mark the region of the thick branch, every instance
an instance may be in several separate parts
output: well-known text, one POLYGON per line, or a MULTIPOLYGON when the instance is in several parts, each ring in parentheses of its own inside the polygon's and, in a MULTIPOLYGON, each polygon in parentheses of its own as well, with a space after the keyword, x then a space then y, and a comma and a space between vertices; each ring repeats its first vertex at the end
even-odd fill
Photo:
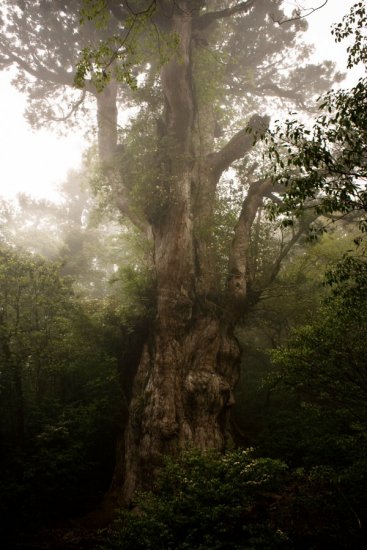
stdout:
POLYGON ((145 220, 138 216, 130 206, 128 198, 128 192, 123 187, 120 180, 119 189, 115 191, 114 201, 117 208, 122 215, 127 217, 150 241, 152 238, 152 229, 149 223, 145 220))
POLYGON ((269 83, 260 86, 254 90, 255 94, 263 96, 272 96, 289 99, 295 101, 302 103, 303 94, 299 93, 295 90, 289 89, 288 90, 277 85, 273 83, 269 83))
POLYGON ((73 74, 65 72, 55 72, 51 71, 44 66, 37 63, 33 66, 28 62, 22 58, 15 54, 4 44, 2 44, 1 49, 6 54, 7 58, 7 65, 14 64, 18 65, 19 67, 32 76, 38 79, 45 80, 56 84, 67 85, 73 86, 73 74))
POLYGON ((221 150, 215 153, 208 155, 208 161, 212 167, 212 171, 218 179, 222 173, 235 161, 241 158, 253 147, 255 139, 263 134, 269 126, 270 118, 267 116, 262 117, 258 115, 251 116, 251 118, 246 128, 242 129, 236 134, 232 138, 221 150))
MULTIPOLYGON (((161 75, 162 88, 165 98, 165 115, 167 130, 167 134, 172 140, 173 148, 179 145, 181 155, 186 155, 188 148, 193 116, 194 103, 192 95, 191 58, 191 17, 185 15, 185 13, 177 12, 172 17, 172 32, 176 33, 180 40, 177 52, 162 68, 161 75)), ((182 159, 176 159, 177 162, 182 159)), ((175 154, 172 150, 171 154, 175 154)))
POLYGON ((224 9, 213 12, 206 13, 196 19, 195 23, 195 27, 201 29, 205 28, 215 21, 221 19, 226 18, 238 13, 243 13, 249 11, 255 3, 255 0, 247 0, 229 8, 224 9))
POLYGON ((272 182, 269 178, 255 182, 251 185, 248 193, 243 205, 238 221, 234 230, 234 236, 231 246, 229 262, 228 292, 229 298, 229 311, 232 317, 240 314, 245 303, 247 292, 247 283, 246 279, 247 273, 247 257, 250 239, 252 225, 259 207, 262 203, 263 198, 265 194, 272 186, 272 182))
POLYGON ((121 159, 118 158, 117 134, 117 93, 118 87, 116 82, 112 80, 102 91, 96 94, 97 104, 98 136, 99 153, 100 159, 104 173, 113 191, 114 202, 118 210, 124 215, 129 218, 132 223, 144 233, 149 235, 149 227, 146 221, 141 219, 130 205, 129 196, 129 191, 123 180, 122 172, 118 168, 118 164, 121 159))

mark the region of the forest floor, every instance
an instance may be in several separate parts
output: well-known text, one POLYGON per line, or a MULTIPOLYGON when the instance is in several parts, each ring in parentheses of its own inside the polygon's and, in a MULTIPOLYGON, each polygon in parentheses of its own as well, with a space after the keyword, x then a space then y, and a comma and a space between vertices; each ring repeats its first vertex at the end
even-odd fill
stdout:
POLYGON ((63 528, 45 529, 32 533, 9 533, 5 536, 0 535, 0 547, 7 550, 96 550, 102 543, 105 535, 104 530, 97 530, 81 528, 63 528))

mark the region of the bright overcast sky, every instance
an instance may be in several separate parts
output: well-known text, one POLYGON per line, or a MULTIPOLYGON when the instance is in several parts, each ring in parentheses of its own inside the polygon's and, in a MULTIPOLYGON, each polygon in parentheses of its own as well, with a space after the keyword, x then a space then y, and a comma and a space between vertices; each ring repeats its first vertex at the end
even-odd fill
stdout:
MULTIPOLYGON (((80 166, 82 152, 86 145, 81 132, 74 131, 69 137, 61 138, 46 129, 39 131, 32 131, 24 120, 23 115, 25 104, 24 98, 11 86, 9 73, 0 73, 0 146, 1 176, 0 195, 8 198, 14 196, 20 191, 38 197, 43 197, 51 200, 58 199, 57 186, 64 181, 69 170, 80 166)), ((341 70, 346 70, 346 47, 344 43, 336 44, 330 32, 330 28, 333 23, 339 22, 350 6, 354 4, 356 0, 328 0, 328 4, 308 17, 309 26, 308 40, 316 45, 315 59, 320 60, 327 58, 337 61, 341 70)), ((296 7, 316 7, 322 4, 324 0, 288 0, 289 8, 296 7)))

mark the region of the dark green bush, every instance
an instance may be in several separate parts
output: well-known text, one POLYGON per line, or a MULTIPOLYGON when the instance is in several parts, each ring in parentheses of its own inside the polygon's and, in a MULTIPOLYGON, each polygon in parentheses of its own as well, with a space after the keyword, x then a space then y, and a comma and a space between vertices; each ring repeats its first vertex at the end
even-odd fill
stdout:
POLYGON ((201 454, 197 452, 187 452, 177 461, 168 459, 158 478, 154 491, 137 496, 134 511, 121 511, 104 549, 131 549, 142 550, 175 549, 183 550, 196 549, 205 550, 275 548, 289 548, 289 541, 285 533, 273 523, 272 512, 276 507, 277 495, 288 475, 287 466, 280 461, 263 458, 254 458, 251 450, 239 450, 220 455, 213 453, 201 454))
MULTIPOLYGON (((308 471, 302 468, 291 470, 279 459, 256 458, 252 449, 229 452, 223 455, 212 453, 187 452, 176 461, 168 458, 160 473, 154 491, 138 494, 132 510, 121 510, 111 529, 102 550, 265 550, 278 549, 307 550, 332 548, 336 550, 365 548, 364 532, 350 496, 346 490, 345 479, 340 479, 332 468, 314 467, 308 471)), ((350 476, 361 472, 348 472, 350 476)))

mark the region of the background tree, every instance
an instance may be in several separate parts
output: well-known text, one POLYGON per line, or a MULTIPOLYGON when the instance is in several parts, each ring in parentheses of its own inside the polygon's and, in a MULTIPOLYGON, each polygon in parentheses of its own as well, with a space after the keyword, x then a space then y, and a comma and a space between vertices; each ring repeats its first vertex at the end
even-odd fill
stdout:
MULTIPOLYGON (((302 469, 323 484, 327 483, 335 497, 344 499, 344 514, 348 521, 344 523, 341 547, 347 547, 352 539, 357 548, 363 544, 366 528, 365 467, 366 445, 365 430, 367 413, 365 395, 366 390, 365 339, 366 298, 365 294, 366 272, 365 252, 359 248, 353 253, 349 252, 327 276, 327 281, 332 284, 332 293, 325 299, 321 310, 308 323, 296 329, 286 343, 272 353, 273 370, 268 379, 269 399, 267 409, 263 415, 263 428, 257 438, 258 451, 274 458, 282 457, 291 466, 302 469)), ((333 507, 329 502, 328 506, 330 517, 334 515, 333 507)))
MULTIPOLYGON (((272 369, 269 351, 285 345, 291 331, 308 322, 313 322, 320 314, 321 301, 330 293, 330 286, 325 284, 325 272, 331 269, 339 260, 341 255, 355 246, 351 242, 360 235, 356 224, 346 224, 342 227, 333 226, 333 231, 330 230, 315 241, 310 241, 304 236, 297 244, 284 262, 277 278, 262 291, 258 299, 248 311, 237 331, 238 337, 244 350, 241 368, 241 375, 236 391, 236 403, 231 418, 234 427, 235 441, 242 445, 254 445, 269 419, 282 405, 283 395, 279 400, 272 398, 269 385, 264 383, 272 369)), ((265 261, 279 243, 271 243, 266 233, 265 261)))
POLYGON ((89 510, 107 488, 113 471, 115 440, 121 420, 121 396, 116 369, 117 358, 116 331, 114 326, 103 323, 103 309, 95 304, 82 303, 73 295, 70 279, 61 279, 58 265, 44 260, 34 254, 27 254, 1 244, 0 252, 0 438, 2 475, 0 480, 1 510, 0 535, 16 526, 20 530, 26 525, 45 525, 49 520, 89 510))

